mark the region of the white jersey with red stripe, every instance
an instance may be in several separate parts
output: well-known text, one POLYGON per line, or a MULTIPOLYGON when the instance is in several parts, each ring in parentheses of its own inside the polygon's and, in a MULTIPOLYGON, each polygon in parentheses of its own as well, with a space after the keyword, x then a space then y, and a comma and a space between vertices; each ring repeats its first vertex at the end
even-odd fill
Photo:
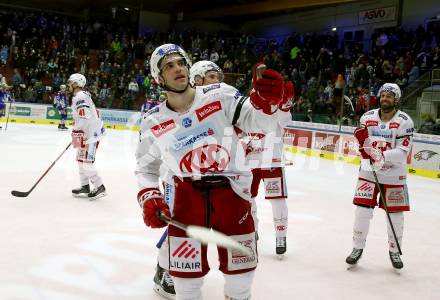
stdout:
POLYGON ((245 152, 231 123, 236 119, 236 126, 247 132, 262 132, 269 133, 276 130, 278 114, 266 115, 260 110, 256 110, 247 99, 242 98, 240 94, 235 88, 224 83, 220 83, 196 88, 195 98, 189 110, 184 113, 177 113, 169 108, 166 101, 145 114, 141 124, 140 141, 138 145, 136 154, 137 162, 136 172, 139 188, 158 187, 158 178, 162 175, 166 182, 174 182, 169 179, 173 177, 192 177, 195 181, 202 177, 215 175, 228 177, 235 192, 244 198, 250 200, 250 189, 252 177, 249 167, 246 163, 245 152), (166 170, 166 174, 160 174, 160 166, 162 170, 166 170))
MULTIPOLYGON (((406 157, 410 151, 412 143, 414 128, 413 122, 407 114, 399 110, 395 114, 389 122, 383 122, 380 117, 379 113, 380 109, 376 109, 366 112, 360 119, 361 126, 367 126, 369 135, 368 141, 370 145, 384 152, 385 162, 380 170, 376 171, 380 183, 400 185, 406 183, 406 157), (387 161, 387 151, 398 149, 403 150, 406 155, 402 157, 401 161, 387 161)), ((375 182, 373 173, 365 168, 360 169, 359 177, 375 182)), ((363 163, 369 163, 366 159, 363 163)))
POLYGON ((278 124, 275 131, 268 134, 258 133, 241 133, 243 145, 247 150, 246 158, 251 168, 271 168, 284 166, 283 142, 284 126, 291 120, 291 116, 290 112, 278 111, 278 124))
POLYGON ((72 101, 72 114, 74 122, 73 130, 82 130, 84 133, 85 143, 88 144, 97 141, 101 138, 104 131, 103 128, 103 123, 89 93, 85 91, 79 91, 73 96, 72 101))

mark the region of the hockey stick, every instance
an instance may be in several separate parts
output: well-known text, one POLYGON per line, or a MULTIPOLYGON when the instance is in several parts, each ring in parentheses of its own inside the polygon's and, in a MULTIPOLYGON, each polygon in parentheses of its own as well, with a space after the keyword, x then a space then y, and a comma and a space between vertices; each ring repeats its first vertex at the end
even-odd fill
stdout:
POLYGON ((17 191, 15 190, 11 191, 11 194, 16 197, 27 197, 34 189, 38 184, 45 176, 60 158, 68 149, 71 146, 72 142, 70 142, 62 152, 56 159, 42 175, 37 181, 31 188, 29 191, 25 192, 17 191))
POLYGON ((176 221, 165 215, 163 212, 159 211, 156 216, 161 220, 173 226, 185 231, 188 236, 197 240, 205 244, 212 243, 218 246, 229 249, 237 250, 246 255, 250 257, 253 253, 250 249, 242 245, 236 241, 220 232, 204 227, 192 225, 187 225, 176 221))
POLYGON ((395 241, 400 255, 402 255, 402 252, 396 235, 394 227, 389 214, 387 205, 385 200, 383 194, 381 187, 379 183, 377 175, 370 160, 370 165, 372 169, 373 174, 375 179, 376 186, 378 187, 379 193, 379 197, 382 202, 385 211, 391 228, 392 230, 393 236, 395 241))
POLYGON ((12 104, 12 100, 10 98, 9 108, 6 122, 5 127, 5 132, 7 129, 9 120, 10 112, 12 104))

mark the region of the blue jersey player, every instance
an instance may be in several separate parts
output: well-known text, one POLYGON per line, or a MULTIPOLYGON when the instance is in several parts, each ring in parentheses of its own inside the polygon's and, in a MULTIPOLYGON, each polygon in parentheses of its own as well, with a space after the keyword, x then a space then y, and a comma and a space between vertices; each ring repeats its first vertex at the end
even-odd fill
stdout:
POLYGON ((61 130, 65 130, 69 129, 65 126, 65 124, 67 117, 67 109, 69 105, 68 101, 66 85, 62 84, 61 86, 60 84, 60 91, 57 92, 54 97, 54 101, 53 104, 55 108, 59 111, 60 117, 60 122, 57 128, 61 130))

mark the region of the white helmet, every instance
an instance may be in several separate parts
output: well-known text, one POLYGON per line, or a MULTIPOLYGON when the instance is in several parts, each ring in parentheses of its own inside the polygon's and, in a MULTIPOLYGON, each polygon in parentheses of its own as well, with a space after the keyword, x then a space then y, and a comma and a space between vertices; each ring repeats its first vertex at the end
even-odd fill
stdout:
POLYGON ((66 90, 66 85, 65 84, 61 84, 60 86, 60 90, 66 90))
POLYGON ((161 72, 160 65, 164 57, 171 54, 176 53, 180 55, 185 61, 186 65, 190 68, 192 64, 186 52, 182 48, 177 45, 173 44, 163 44, 155 49, 151 56, 150 61, 151 75, 159 85, 159 76, 161 72))
POLYGON ((397 100, 401 98, 402 94, 400 87, 397 84, 393 83, 386 83, 379 89, 378 93, 378 97, 380 97, 382 92, 384 91, 393 93, 395 97, 397 100))
POLYGON ((83 88, 86 84, 86 77, 83 75, 79 73, 75 73, 71 75, 67 81, 69 83, 76 83, 78 87, 83 88))
POLYGON ((221 68, 216 64, 213 62, 205 60, 204 60, 196 62, 191 68, 190 71, 190 83, 193 87, 195 84, 195 77, 197 76, 201 76, 199 77, 204 78, 207 72, 212 71, 219 73, 220 77, 220 81, 223 81, 223 72, 221 68))

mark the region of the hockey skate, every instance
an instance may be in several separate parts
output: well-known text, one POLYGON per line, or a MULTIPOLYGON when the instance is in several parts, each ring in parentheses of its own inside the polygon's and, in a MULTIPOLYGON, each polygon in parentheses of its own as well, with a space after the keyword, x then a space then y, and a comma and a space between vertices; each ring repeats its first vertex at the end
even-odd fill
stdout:
POLYGON ((166 270, 161 267, 157 264, 156 272, 153 280, 155 284, 153 290, 164 298, 172 300, 175 299, 175 294, 174 283, 171 277, 166 270))
POLYGON ((399 274, 400 274, 399 272, 403 267, 404 266, 399 254, 399 253, 396 252, 396 253, 389 251, 389 256, 393 267, 395 271, 399 274))
POLYGON ((358 260, 362 257, 363 249, 361 249, 353 248, 352 252, 351 253, 346 259, 346 263, 349 265, 348 268, 349 269, 357 265, 358 260))
POLYGON ((91 201, 95 200, 102 197, 106 195, 106 190, 103 184, 98 187, 97 187, 90 192, 88 194, 88 199, 91 201))
POLYGON ((65 124, 61 124, 61 128, 59 129, 64 130, 68 130, 68 127, 65 126, 65 124))
POLYGON ((72 196, 74 197, 83 198, 87 198, 89 193, 90 193, 90 187, 88 184, 81 187, 82 188, 73 189, 72 192, 72 196))
POLYGON ((276 240, 276 253, 279 259, 283 259, 284 257, 284 255, 287 249, 287 246, 286 237, 277 237, 276 240))

